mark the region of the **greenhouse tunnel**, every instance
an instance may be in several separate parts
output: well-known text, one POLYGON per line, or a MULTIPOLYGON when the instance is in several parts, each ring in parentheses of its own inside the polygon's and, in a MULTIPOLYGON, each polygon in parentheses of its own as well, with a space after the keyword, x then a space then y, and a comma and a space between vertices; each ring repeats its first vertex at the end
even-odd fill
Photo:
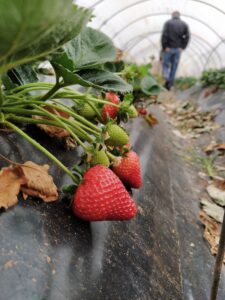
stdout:
POLYGON ((224 218, 225 196, 225 34, 223 26, 225 22, 225 0, 219 0, 75 0, 0 0, 0 146, 0 300, 225 300, 225 222, 224 218), (176 11, 180 12, 180 19, 188 25, 190 37, 186 48, 182 49, 174 82, 171 87, 163 74, 164 61, 168 46, 163 51, 161 41, 165 24, 176 11))

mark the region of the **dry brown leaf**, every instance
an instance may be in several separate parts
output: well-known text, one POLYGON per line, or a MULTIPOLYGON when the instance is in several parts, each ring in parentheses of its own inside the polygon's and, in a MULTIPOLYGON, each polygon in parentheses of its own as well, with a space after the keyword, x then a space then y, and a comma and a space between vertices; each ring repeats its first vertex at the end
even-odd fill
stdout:
POLYGON ((150 126, 153 126, 159 123, 158 119, 151 113, 148 113, 147 117, 146 115, 145 118, 146 122, 147 121, 150 126))
POLYGON ((214 86, 204 92, 204 97, 207 97, 212 94, 216 93, 219 89, 219 87, 218 86, 214 86))
POLYGON ((223 144, 217 144, 216 149, 218 150, 225 151, 225 143, 221 143, 223 144))
POLYGON ((225 180, 215 180, 214 183, 215 186, 221 190, 225 190, 225 180))
POLYGON ((21 172, 16 172, 13 168, 9 167, 2 169, 2 170, 0 174, 0 208, 4 208, 6 209, 15 205, 18 201, 17 196, 19 193, 21 184, 25 184, 26 183, 26 179, 25 178, 21 172))
POLYGON ((10 260, 6 262, 3 267, 5 271, 6 270, 11 269, 13 267, 14 263, 14 261, 12 260, 10 260))
POLYGON ((205 148, 204 152, 208 155, 210 155, 215 149, 216 144, 210 144, 205 148))
MULTIPOLYGON (((54 126, 42 124, 38 124, 37 126, 41 129, 43 130, 49 135, 53 137, 65 138, 70 136, 70 133, 66 130, 62 128, 54 126)), ((61 111, 60 110, 49 107, 44 107, 45 110, 58 116, 61 116, 68 119, 70 117, 69 113, 61 111)), ((49 118, 47 118, 40 116, 33 116, 34 119, 44 119, 49 120, 49 118)))
MULTIPOLYGON (((219 224, 214 220, 208 216, 207 215, 206 213, 202 212, 200 212, 199 216, 202 223, 205 227, 204 233, 203 235, 205 239, 206 239, 210 246, 211 253, 214 255, 216 255, 218 250, 219 241, 221 228, 221 225, 219 224)), ((223 262, 225 263, 225 256, 223 262)))
POLYGON ((70 137, 66 137, 65 140, 65 146, 67 150, 73 150, 77 147, 77 143, 76 142, 73 138, 69 136, 70 137))
POLYGON ((18 170, 22 170, 23 175, 26 179, 26 184, 21 185, 21 191, 25 194, 29 196, 31 196, 38 197, 42 199, 46 202, 50 202, 55 201, 58 199, 58 195, 57 188, 54 183, 53 180, 52 175, 51 177, 48 173, 49 167, 50 166, 46 165, 41 166, 29 161, 21 165, 13 167, 18 170))
POLYGON ((204 150, 207 155, 210 155, 214 150, 225 151, 225 143, 221 143, 223 144, 211 144, 207 146, 205 150, 204 150))

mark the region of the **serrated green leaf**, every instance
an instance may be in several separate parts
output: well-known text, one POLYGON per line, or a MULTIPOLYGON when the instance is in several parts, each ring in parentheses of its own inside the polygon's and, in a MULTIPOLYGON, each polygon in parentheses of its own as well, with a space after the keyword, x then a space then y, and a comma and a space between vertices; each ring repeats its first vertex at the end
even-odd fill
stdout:
POLYGON ((125 64, 123 61, 118 61, 114 62, 108 62, 104 64, 104 69, 111 72, 122 72, 120 71, 124 70, 125 64))
POLYGON ((16 68, 9 71, 8 74, 8 75, 14 84, 21 85, 38 81, 38 77, 31 64, 27 64, 16 67, 16 68))
POLYGON ((115 74, 108 71, 96 69, 92 69, 88 70, 84 70, 77 73, 86 81, 92 82, 91 83, 93 87, 107 91, 112 91, 116 92, 125 93, 132 92, 133 88, 130 84, 126 83, 122 78, 115 74))
POLYGON ((84 70, 77 73, 72 72, 61 65, 54 63, 53 66, 58 77, 62 77, 65 85, 71 85, 78 84, 87 87, 91 87, 102 90, 107 91, 111 91, 123 93, 132 92, 132 86, 128 84, 121 78, 117 75, 107 71, 103 70, 96 69, 84 70))
POLYGON ((84 28, 82 32, 78 36, 67 43, 63 47, 63 53, 53 58, 53 62, 60 64, 72 71, 96 67, 97 66, 115 60, 116 56, 116 50, 111 39, 106 35, 98 30, 91 28, 84 28))
POLYGON ((31 0, 2 0, 0 3, 0 30, 1 34, 0 53, 0 73, 4 72, 17 66, 31 61, 48 54, 54 51, 72 38, 79 34, 83 27, 89 19, 91 14, 90 10, 82 9, 75 5, 73 5, 71 0, 31 0))

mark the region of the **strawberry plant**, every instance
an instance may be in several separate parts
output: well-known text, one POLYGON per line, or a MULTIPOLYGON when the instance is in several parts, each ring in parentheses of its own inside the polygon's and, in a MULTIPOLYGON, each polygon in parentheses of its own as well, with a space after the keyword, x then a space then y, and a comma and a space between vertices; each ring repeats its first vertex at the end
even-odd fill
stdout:
POLYGON ((177 79, 176 77, 174 84, 175 88, 181 90, 185 90, 193 86, 197 83, 197 79, 194 77, 178 77, 177 79))
POLYGON ((221 69, 211 69, 203 72, 202 75, 201 79, 201 83, 203 87, 216 86, 219 88, 224 89, 225 87, 225 69, 223 68, 221 69))
POLYGON ((151 96, 156 96, 161 92, 163 88, 161 86, 157 81, 151 74, 150 70, 151 68, 151 64, 141 65, 139 66, 135 64, 126 64, 124 70, 121 71, 121 75, 133 86, 134 94, 135 99, 140 97, 144 97, 145 98, 151 96))
MULTIPOLYGON (((91 15, 90 11, 79 7, 70 1, 49 1, 45 0, 32 2, 28 1, 24 4, 20 1, 1 1, 6 5, 1 7, 1 17, 0 28, 3 33, 3 43, 0 47, 0 79, 3 84, 0 90, 0 126, 11 129, 28 141, 42 152, 70 176, 73 182, 72 188, 63 189, 74 193, 74 187, 78 186, 74 197, 74 208, 75 214, 86 220, 128 220, 136 214, 136 207, 119 178, 109 169, 117 159, 113 152, 113 147, 122 147, 128 143, 129 139, 128 135, 120 124, 121 120, 126 121, 131 117, 136 117, 136 112, 132 104, 132 86, 115 72, 104 67, 108 63, 113 63, 116 57, 116 51, 111 40, 104 34, 95 29, 84 27, 91 15), (64 165, 60 160, 28 134, 26 130, 22 129, 21 123, 25 129, 29 125, 36 125, 47 134, 53 137, 59 137, 70 143, 70 147, 79 146, 84 150, 81 161, 85 174, 81 183, 78 175, 76 165, 73 170, 64 165), (32 63, 43 58, 50 61, 55 73, 55 83, 43 82, 38 81, 38 77, 33 68, 32 63), (102 184, 101 189, 96 190, 95 201, 92 208, 87 194, 83 195, 86 189, 91 191, 99 182, 93 179, 93 174, 102 184), (69 86, 80 85, 88 90, 82 92, 69 86), (104 197, 110 201, 107 205, 103 203, 104 197), (8 36, 4 33, 8 25, 8 36), (86 200, 86 207, 82 206, 86 200), (23 6, 27 7, 25 12, 23 6), (104 210, 105 216, 100 208, 104 210)), ((23 182, 28 181, 19 177, 16 184, 17 194, 22 189, 23 182)), ((0 194, 0 207, 3 201, 0 194)), ((11 169, 12 178, 16 177, 11 169)), ((27 168, 34 168, 29 164, 27 168)), ((3 181, 8 176, 3 176, 3 181)), ((45 195, 41 198, 45 199, 45 195)))

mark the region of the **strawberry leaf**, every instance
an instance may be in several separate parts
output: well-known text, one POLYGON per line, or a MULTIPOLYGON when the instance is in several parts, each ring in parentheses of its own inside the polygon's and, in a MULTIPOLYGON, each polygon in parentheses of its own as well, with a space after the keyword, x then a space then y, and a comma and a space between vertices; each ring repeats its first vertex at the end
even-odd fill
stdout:
POLYGON ((77 84, 87 87, 91 87, 102 90, 107 91, 111 91, 123 93, 132 92, 132 86, 126 83, 122 78, 115 74, 104 70, 96 69, 84 70, 77 73, 74 73, 68 69, 61 65, 54 62, 53 66, 57 75, 58 76, 63 78, 64 84, 66 86, 77 84))
POLYGON ((162 90, 161 86, 160 86, 154 78, 150 75, 146 75, 141 81, 140 86, 143 93, 147 95, 158 95, 162 90))
POLYGON ((2 78, 3 83, 6 89, 10 89, 16 86, 17 85, 21 85, 38 81, 38 78, 36 73, 32 67, 32 65, 30 64, 26 64, 19 66, 7 72, 7 76, 6 73, 2 78))
POLYGON ((63 47, 63 53, 58 55, 54 57, 53 61, 57 63, 62 65, 72 71, 79 70, 86 68, 92 68, 105 63, 115 60, 116 56, 116 51, 113 43, 110 38, 103 33, 99 31, 92 28, 85 28, 78 36, 67 43, 63 47))
POLYGON ((96 69, 92 69, 88 70, 84 70, 77 73, 85 80, 91 82, 93 87, 100 88, 106 91, 110 91, 124 93, 132 92, 133 89, 131 85, 126 82, 119 76, 115 74, 108 71, 96 69))
POLYGON ((31 1, 27 0, 4 0, 0 2, 0 29, 1 33, 0 54, 0 73, 2 73, 17 66, 34 60, 40 57, 42 57, 54 51, 74 37, 79 34, 85 24, 86 24, 90 17, 90 10, 80 8, 76 5, 73 5, 71 0, 35 0, 31 1))

